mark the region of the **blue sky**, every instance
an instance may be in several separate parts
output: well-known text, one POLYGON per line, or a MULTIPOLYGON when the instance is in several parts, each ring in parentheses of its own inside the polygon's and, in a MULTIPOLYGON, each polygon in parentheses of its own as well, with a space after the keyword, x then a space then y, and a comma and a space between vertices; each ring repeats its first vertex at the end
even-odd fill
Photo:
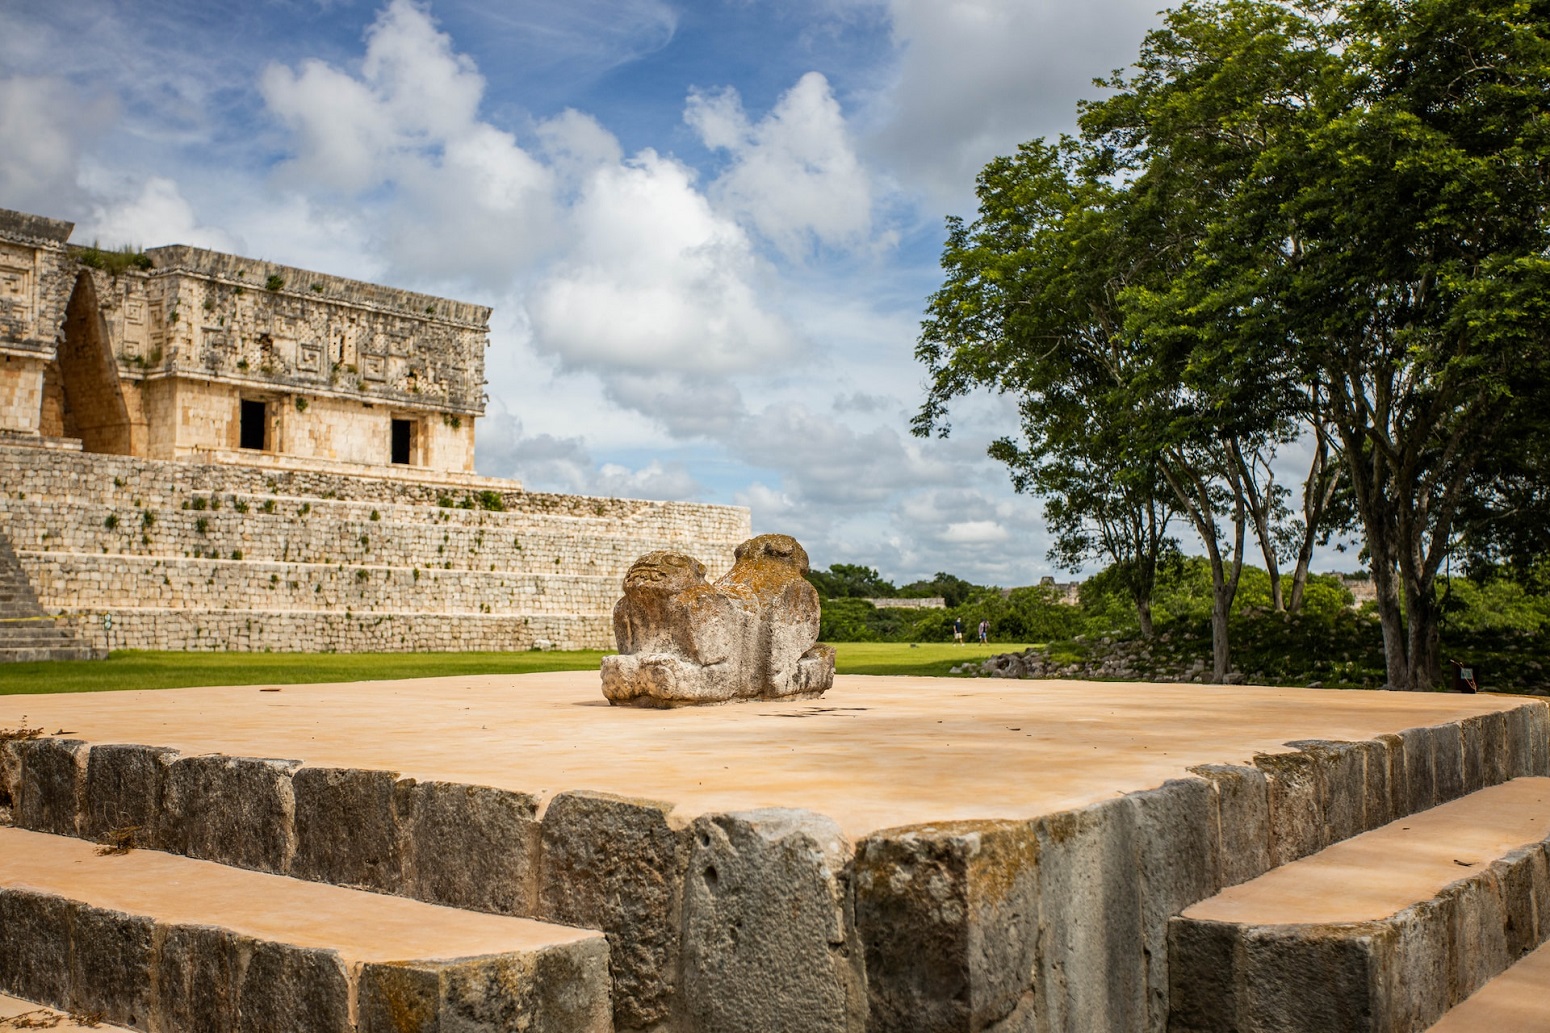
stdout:
POLYGON ((911 354, 926 296, 936 285, 944 215, 972 215, 973 175, 984 162, 1028 139, 1068 130, 1093 78, 1127 62, 1156 18, 1157 0, 697 0, 541 0, 159 0, 7 0, 0 16, 0 205, 75 221, 77 242, 199 245, 493 305, 489 412, 477 425, 479 472, 519 478, 535 489, 716 501, 751 506, 755 530, 797 534, 817 564, 866 563, 901 583, 943 569, 982 583, 1020 585, 1050 572, 1040 501, 1011 493, 1004 470, 984 457, 986 443, 1016 426, 1005 399, 977 398, 957 412, 952 439, 923 442, 907 433, 923 377, 911 354))

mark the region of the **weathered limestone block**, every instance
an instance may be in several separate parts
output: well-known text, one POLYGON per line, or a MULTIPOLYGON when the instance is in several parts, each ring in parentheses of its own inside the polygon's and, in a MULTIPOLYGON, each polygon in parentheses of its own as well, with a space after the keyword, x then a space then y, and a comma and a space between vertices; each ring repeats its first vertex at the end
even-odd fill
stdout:
POLYGON ((120 836, 125 845, 146 848, 156 848, 156 826, 161 807, 167 768, 178 752, 167 748, 133 745, 107 744, 92 746, 87 759, 82 836, 102 842, 112 836, 120 836))
POLYGON ((596 937, 529 955, 501 956, 451 964, 426 963, 368 964, 361 968, 358 993, 359 1033, 501 1033, 510 1029, 531 1033, 611 1033, 613 1028, 609 992, 606 940, 596 937))
POLYGON ((75 905, 59 897, 24 890, 0 888, 0 991, 56 1007, 70 1007, 70 957, 69 914, 75 905))
POLYGON ((1234 886, 1257 877, 1272 867, 1270 851, 1270 820, 1268 780, 1263 772, 1256 768, 1230 765, 1203 765, 1190 770, 1208 780, 1214 788, 1213 822, 1215 826, 1219 850, 1216 866, 1216 878, 1220 887, 1234 886))
POLYGON ((786 535, 760 535, 737 546, 735 566, 713 586, 704 580, 704 566, 690 557, 668 552, 651 552, 634 562, 624 580, 624 596, 614 608, 614 625, 619 654, 604 658, 601 669, 604 694, 612 703, 662 707, 738 700, 819 696, 833 684, 834 650, 817 643, 821 606, 815 589, 802 576, 809 570, 808 556, 796 540, 786 535))
POLYGON ((1168 928, 1170 919, 1187 907, 1218 892, 1218 870, 1220 848, 1215 785, 1203 778, 1172 780, 1156 789, 1126 795, 1123 800, 1133 811, 1134 836, 1140 884, 1142 950, 1141 959, 1145 974, 1146 1030, 1164 1031, 1168 1017, 1168 928))
POLYGON ((344 965, 336 952, 257 941, 244 972, 239 994, 239 1033, 274 1033, 280 1029, 291 1033, 354 1033, 350 1013, 350 982, 344 965))
POLYGON ((558 794, 549 804, 542 819, 543 860, 539 888, 542 920, 603 931, 608 939, 615 1026, 620 1030, 650 1029, 668 1019, 678 990, 683 884, 690 851, 688 831, 669 823, 670 804, 577 791, 558 794))
POLYGON ((151 1014, 153 995, 153 919, 77 904, 71 906, 70 1010, 81 1014, 98 1015, 115 1024, 144 1028, 151 1014))
POLYGON ((1257 754, 1253 759, 1255 766, 1265 772, 1269 791, 1270 817, 1270 849, 1272 866, 1279 866, 1316 852, 1328 844, 1321 804, 1319 771, 1315 758, 1303 751, 1283 754, 1257 754))
POLYGON ((169 764, 164 785, 162 821, 157 840, 170 852, 280 874, 287 874, 295 848, 293 772, 300 766, 300 761, 210 756, 181 757, 169 764))
POLYGON ((1395 788, 1396 814, 1416 813, 1430 808, 1443 801, 1437 794, 1436 768, 1435 729, 1431 727, 1419 727, 1405 730, 1397 734, 1401 764, 1404 775, 1404 782, 1395 788))
POLYGON ((860 947, 855 935, 848 876, 849 848, 834 820, 809 812, 782 808, 701 817, 692 824, 693 844, 684 894, 683 995, 689 1030, 704 1033, 863 1033, 866 1021, 866 1001, 860 947))
POLYGON ((210 926, 168 925, 162 931, 157 958, 157 1008, 162 1028, 178 1030, 198 1030, 202 1033, 237 1033, 239 1026, 239 993, 245 968, 255 946, 255 942, 230 931, 210 926))
POLYGON ((1443 803, 1462 797, 1467 791, 1465 781, 1463 731, 1461 724, 1451 723, 1433 727, 1434 772, 1437 803, 1443 803))
POLYGON ((16 824, 30 830, 60 835, 77 835, 88 748, 85 742, 78 740, 43 738, 15 743, 22 763, 16 824))
POLYGON ((296 846, 289 873, 298 878, 398 894, 403 886, 395 796, 396 773, 381 770, 301 767, 291 778, 294 795, 296 846))
POLYGON ((856 927, 864 950, 869 1006, 867 1029, 876 1033, 942 1033, 983 1029, 1000 1022, 999 1030, 1032 1029, 1040 923, 1040 854, 1034 830, 1028 823, 984 821, 928 825, 877 832, 857 844, 854 862, 856 927))
POLYGON ((1135 808, 1123 798, 1038 819, 1041 919, 1038 978, 1042 1029, 1072 1033, 1090 1030, 1135 1030, 1145 1028, 1147 974, 1143 952, 1141 877, 1138 865, 1138 831, 1135 808))
POLYGON ((11 739, 0 739, 0 826, 10 826, 16 822, 17 799, 20 794, 21 770, 20 741, 11 739))
POLYGON ((405 864, 405 890, 407 895, 429 902, 507 915, 533 915, 537 910, 539 861, 541 852, 541 826, 537 818, 537 800, 529 794, 453 783, 400 781, 396 793, 405 864))
POLYGON ((1355 836, 1374 826, 1367 823, 1368 793, 1365 750, 1357 743, 1308 740, 1287 743, 1311 758, 1314 764, 1318 796, 1318 813, 1322 815, 1324 831, 1320 848, 1355 836))

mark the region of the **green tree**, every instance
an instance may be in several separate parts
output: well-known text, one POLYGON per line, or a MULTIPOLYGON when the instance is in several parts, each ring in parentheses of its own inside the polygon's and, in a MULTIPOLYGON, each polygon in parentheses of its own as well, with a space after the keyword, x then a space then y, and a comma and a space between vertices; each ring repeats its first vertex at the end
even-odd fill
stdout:
POLYGON ((1310 391, 1338 443, 1373 570, 1390 686, 1427 689, 1440 681, 1436 579, 1472 478, 1492 451, 1515 447, 1499 433, 1525 408, 1543 407, 1550 265, 1550 6, 1513 0, 1355 0, 1344 3, 1235 1, 1184 5, 1148 38, 1134 76, 1114 82, 1116 96, 1088 110, 1083 129, 1112 148, 1137 189, 1190 190, 1206 217, 1184 271, 1145 305, 1147 332, 1190 341, 1193 363, 1206 365, 1227 354, 1261 369, 1284 369, 1310 391))
POLYGON ((831 565, 826 571, 810 570, 806 577, 824 599, 893 597, 896 593, 895 585, 880 576, 876 569, 864 566, 840 563, 831 565))

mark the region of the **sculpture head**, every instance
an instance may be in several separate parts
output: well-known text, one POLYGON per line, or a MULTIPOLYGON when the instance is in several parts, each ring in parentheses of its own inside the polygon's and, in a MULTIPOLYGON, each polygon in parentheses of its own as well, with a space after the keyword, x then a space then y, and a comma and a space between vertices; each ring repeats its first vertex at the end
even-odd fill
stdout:
POLYGON ((626 594, 641 592, 673 596, 691 587, 705 583, 705 566, 691 556, 665 551, 655 551, 643 555, 632 564, 625 577, 623 585, 626 594))
POLYGON ((809 570, 809 559, 803 547, 792 536, 780 534, 764 534, 745 541, 736 548, 734 555, 739 564, 747 562, 772 562, 791 567, 797 575, 805 575, 809 570))

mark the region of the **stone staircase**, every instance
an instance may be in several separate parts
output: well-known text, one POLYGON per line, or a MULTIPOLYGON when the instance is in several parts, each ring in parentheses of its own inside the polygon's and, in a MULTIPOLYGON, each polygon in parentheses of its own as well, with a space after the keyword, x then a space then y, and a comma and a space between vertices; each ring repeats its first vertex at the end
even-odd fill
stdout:
POLYGON ((480 1033, 514 1029, 537 1033, 1165 1033, 1420 1033, 1436 1022, 1509 1033, 1509 1024, 1468 1025, 1467 1012, 1545 986, 1536 948, 1550 938, 1550 743, 1542 704, 1355 742, 1302 742, 1244 765, 1208 765, 1166 785, 1031 821, 953 822, 877 831, 848 848, 832 823, 811 812, 765 809, 674 820, 670 805, 574 789, 540 799, 514 790, 408 779, 386 771, 50 737, 19 729, 0 741, 0 827, 0 887, 0 992, 129 1028, 169 1033, 480 1033))
POLYGON ((103 659, 107 651, 94 648, 80 641, 73 626, 67 622, 46 615, 39 605, 28 577, 18 561, 8 538, 0 532, 0 663, 51 660, 103 659))
POLYGON ((1543 945, 1550 937, 1550 777, 1525 777, 1486 788, 1336 844, 1222 892, 1185 910, 1170 923, 1170 1032, 1175 1033, 1413 1033, 1431 1028, 1506 1031, 1499 1023, 1475 1024, 1468 1016, 1473 995, 1501 976, 1508 987, 1527 982, 1540 988, 1536 1029, 1550 1030, 1550 975, 1543 945))

